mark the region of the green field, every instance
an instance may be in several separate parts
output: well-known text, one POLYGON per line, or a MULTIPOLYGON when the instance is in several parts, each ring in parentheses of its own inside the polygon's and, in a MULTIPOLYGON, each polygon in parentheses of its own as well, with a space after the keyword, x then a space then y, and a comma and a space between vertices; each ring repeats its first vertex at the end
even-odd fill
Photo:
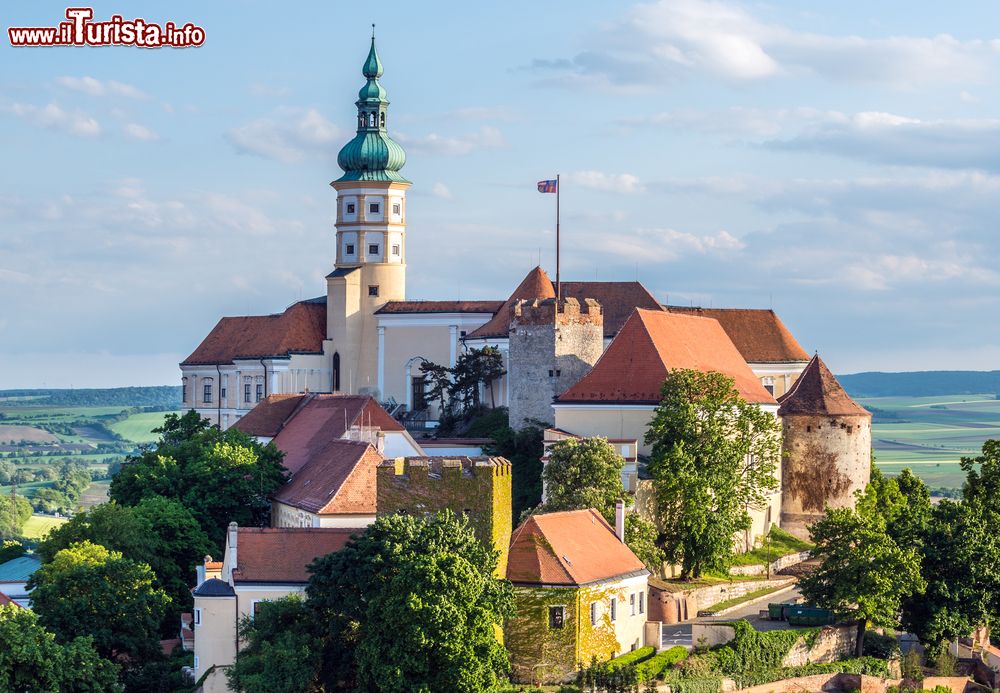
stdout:
POLYGON ((51 529, 64 523, 67 519, 44 516, 32 515, 26 523, 22 531, 25 537, 32 539, 40 539, 46 535, 51 529))
POLYGON ((931 397, 895 397, 857 398, 860 403, 874 411, 872 441, 877 464, 886 474, 897 474, 908 466, 932 488, 959 488, 965 479, 958 463, 961 457, 978 455, 985 440, 1000 437, 1000 400, 991 395, 946 395, 931 397))
POLYGON ((157 438, 157 434, 152 433, 153 429, 161 426, 167 413, 162 411, 153 413, 143 413, 133 414, 123 421, 111 424, 110 429, 124 438, 137 443, 143 443, 154 442, 157 438))

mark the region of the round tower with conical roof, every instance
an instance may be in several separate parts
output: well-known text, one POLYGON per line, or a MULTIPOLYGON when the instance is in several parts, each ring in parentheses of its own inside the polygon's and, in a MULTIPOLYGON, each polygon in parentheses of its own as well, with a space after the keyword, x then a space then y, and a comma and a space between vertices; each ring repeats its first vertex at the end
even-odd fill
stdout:
POLYGON ((330 184, 337 192, 335 270, 327 278, 327 334, 333 354, 333 390, 367 393, 380 397, 384 394, 378 375, 379 333, 374 313, 387 302, 405 299, 406 251, 406 191, 412 184, 399 173, 406 161, 404 150, 387 133, 388 104, 386 91, 379 81, 384 68, 377 53, 373 31, 369 53, 361 69, 367 83, 361 88, 357 102, 357 134, 339 151, 338 162, 344 174, 330 184))
POLYGON ((779 399, 783 433, 782 494, 781 527, 796 536, 808 540, 810 525, 823 516, 825 508, 855 507, 856 491, 863 491, 870 479, 871 465, 871 413, 853 401, 817 354, 809 363, 789 391, 779 399))

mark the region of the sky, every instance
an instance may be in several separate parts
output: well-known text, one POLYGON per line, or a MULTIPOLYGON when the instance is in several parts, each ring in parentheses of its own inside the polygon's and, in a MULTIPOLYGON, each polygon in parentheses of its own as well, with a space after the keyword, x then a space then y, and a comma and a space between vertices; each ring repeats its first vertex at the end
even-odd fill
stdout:
MULTIPOLYGON (((663 0, 651 2, 323 3, 201 2, 127 2, 94 7, 98 21, 113 14, 205 28, 204 45, 185 49, 116 47, 13 48, 3 35, 0 55, 0 388, 177 384, 181 362, 222 316, 279 312, 296 300, 322 295, 334 260, 336 151, 353 136, 355 105, 373 21, 389 100, 388 131, 408 152, 407 294, 410 299, 503 299, 538 261, 554 274, 554 196, 537 194, 535 182, 562 174, 562 277, 577 280, 639 280, 664 303, 775 309, 809 353, 818 350, 835 372, 1000 368, 1000 242, 996 231, 1000 190, 1000 5, 988 0, 951 5, 899 1, 826 3, 663 0)), ((64 18, 65 5, 36 1, 5 4, 3 26, 54 26, 64 18)))

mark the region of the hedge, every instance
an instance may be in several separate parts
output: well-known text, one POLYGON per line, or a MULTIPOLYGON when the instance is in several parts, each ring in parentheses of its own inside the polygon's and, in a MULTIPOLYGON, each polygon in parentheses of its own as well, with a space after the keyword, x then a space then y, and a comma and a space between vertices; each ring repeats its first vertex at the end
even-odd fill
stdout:
POLYGON ((688 654, 688 650, 684 647, 680 646, 675 646, 639 663, 636 667, 640 681, 648 681, 659 677, 665 670, 686 658, 688 654))
POLYGON ((645 646, 612 659, 608 663, 611 668, 618 668, 631 665, 634 665, 649 659, 655 654, 655 648, 652 646, 645 646))

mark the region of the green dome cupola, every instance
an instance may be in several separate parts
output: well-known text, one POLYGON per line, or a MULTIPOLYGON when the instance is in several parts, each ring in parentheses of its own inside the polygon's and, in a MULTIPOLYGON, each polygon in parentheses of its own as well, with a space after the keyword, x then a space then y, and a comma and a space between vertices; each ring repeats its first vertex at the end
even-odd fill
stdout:
POLYGON ((378 80, 384 70, 376 50, 373 30, 370 51, 361 71, 368 81, 361 89, 356 104, 358 111, 357 135, 341 149, 338 155, 338 164, 345 172, 337 181, 377 181, 409 183, 398 171, 405 165, 405 153, 401 146, 388 136, 386 128, 387 106, 386 92, 378 80))

